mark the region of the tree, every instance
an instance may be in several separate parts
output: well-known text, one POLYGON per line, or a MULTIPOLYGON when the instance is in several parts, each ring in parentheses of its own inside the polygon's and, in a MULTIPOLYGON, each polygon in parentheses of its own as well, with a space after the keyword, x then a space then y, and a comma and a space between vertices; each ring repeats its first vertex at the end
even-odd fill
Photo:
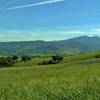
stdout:
POLYGON ((57 56, 52 56, 52 59, 53 63, 58 63, 64 59, 63 56, 55 55, 57 56))
POLYGON ((5 58, 1 58, 0 61, 0 67, 7 67, 12 66, 17 62, 11 57, 7 57, 5 58))
POLYGON ((93 57, 97 58, 100 58, 100 54, 97 54, 93 57))
POLYGON ((22 58, 22 62, 23 61, 31 60, 31 57, 25 56, 23 56, 22 58))
POLYGON ((44 61, 41 63, 39 63, 39 65, 43 65, 52 64, 57 64, 63 60, 64 59, 63 56, 55 55, 57 56, 52 56, 52 59, 48 61, 44 61))
POLYGON ((19 57, 15 55, 11 58, 15 60, 19 59, 19 57))

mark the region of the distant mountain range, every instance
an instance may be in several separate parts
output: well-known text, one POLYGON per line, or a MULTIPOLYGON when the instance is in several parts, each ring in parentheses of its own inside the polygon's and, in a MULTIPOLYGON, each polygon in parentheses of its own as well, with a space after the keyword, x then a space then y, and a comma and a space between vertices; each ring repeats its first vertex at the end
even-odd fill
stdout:
POLYGON ((81 36, 81 37, 74 38, 66 40, 56 41, 49 41, 51 42, 47 41, 49 42, 45 41, 29 41, 13 42, 0 42, 0 54, 3 55, 21 55, 19 56, 28 55, 42 55, 46 54, 44 55, 49 54, 72 54, 81 53, 93 51, 100 50, 100 38, 96 36, 92 37, 85 36, 81 36))

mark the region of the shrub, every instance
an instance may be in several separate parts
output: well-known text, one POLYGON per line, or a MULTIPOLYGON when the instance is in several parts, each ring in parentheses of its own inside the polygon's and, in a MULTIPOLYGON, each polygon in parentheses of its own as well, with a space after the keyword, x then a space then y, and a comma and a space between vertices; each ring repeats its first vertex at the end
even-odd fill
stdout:
POLYGON ((31 57, 25 56, 23 56, 22 59, 22 61, 26 61, 31 60, 31 57))
POLYGON ((100 58, 100 54, 96 54, 95 57, 96 58, 100 58))
POLYGON ((7 67, 12 66, 17 62, 11 57, 7 57, 5 58, 1 58, 0 61, 0 67, 7 67))
POLYGON ((43 65, 52 64, 57 64, 63 60, 64 58, 62 56, 56 55, 57 56, 52 56, 52 59, 48 61, 44 61, 41 63, 39 63, 39 65, 43 65))
POLYGON ((11 58, 15 60, 19 59, 19 57, 15 55, 11 58))
POLYGON ((56 62, 60 63, 59 62, 63 60, 63 57, 58 55, 54 56, 52 56, 52 61, 56 62))

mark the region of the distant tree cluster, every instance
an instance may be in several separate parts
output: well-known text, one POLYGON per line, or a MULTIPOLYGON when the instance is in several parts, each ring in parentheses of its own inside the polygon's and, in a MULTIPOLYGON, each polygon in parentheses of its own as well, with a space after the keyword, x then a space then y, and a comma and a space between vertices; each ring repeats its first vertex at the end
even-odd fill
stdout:
POLYGON ((44 61, 41 63, 39 63, 39 65, 43 65, 52 64, 58 64, 59 63, 64 59, 63 56, 55 55, 57 56, 52 56, 52 59, 48 61, 44 61))
MULTIPOLYGON (((0 58, 0 67, 9 67, 14 66, 15 63, 19 61, 24 61, 24 62, 28 61, 32 59, 32 57, 26 56, 18 57, 20 56, 13 55, 15 56, 4 57, 0 58)), ((51 59, 50 60, 46 60, 38 64, 41 65, 53 64, 57 64, 63 60, 63 56, 55 55, 57 56, 51 56, 51 59)))
POLYGON ((16 63, 18 58, 20 57, 17 56, 14 56, 10 57, 4 57, 0 58, 0 67, 7 67, 12 66, 16 63))
POLYGON ((27 56, 23 56, 22 59, 22 61, 26 61, 31 60, 31 57, 27 56))
POLYGON ((97 58, 100 58, 100 54, 97 54, 93 57, 97 58))
POLYGON ((13 55, 15 56, 4 57, 0 58, 0 67, 7 67, 14 66, 15 63, 20 60, 22 61, 26 61, 31 60, 31 57, 26 56, 20 57, 20 58, 19 60, 19 56, 13 55))

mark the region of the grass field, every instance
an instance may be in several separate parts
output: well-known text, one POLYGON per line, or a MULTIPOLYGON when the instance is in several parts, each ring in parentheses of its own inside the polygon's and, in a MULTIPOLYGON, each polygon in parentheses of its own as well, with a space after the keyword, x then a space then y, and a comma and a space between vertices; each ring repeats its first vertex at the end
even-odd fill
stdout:
POLYGON ((85 54, 72 56, 66 56, 63 61, 59 64, 51 65, 37 65, 38 62, 45 60, 50 59, 50 57, 38 57, 34 58, 30 61, 26 62, 19 62, 13 67, 5 68, 1 68, 0 71, 0 100, 100 100, 100 59, 98 58, 94 58, 94 55, 98 54, 100 52, 96 52, 96 53, 85 54))

